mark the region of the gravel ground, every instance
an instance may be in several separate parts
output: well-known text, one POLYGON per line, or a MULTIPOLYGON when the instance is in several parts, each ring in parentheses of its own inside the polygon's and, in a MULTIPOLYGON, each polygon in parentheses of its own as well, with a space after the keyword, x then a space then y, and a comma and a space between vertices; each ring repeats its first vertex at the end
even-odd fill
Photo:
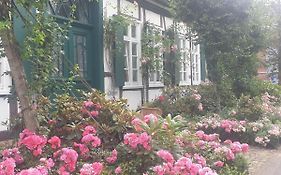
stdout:
POLYGON ((252 175, 281 175, 281 147, 280 147, 276 149, 264 149, 255 147, 251 147, 249 152, 247 156, 249 161, 249 174, 252 175))

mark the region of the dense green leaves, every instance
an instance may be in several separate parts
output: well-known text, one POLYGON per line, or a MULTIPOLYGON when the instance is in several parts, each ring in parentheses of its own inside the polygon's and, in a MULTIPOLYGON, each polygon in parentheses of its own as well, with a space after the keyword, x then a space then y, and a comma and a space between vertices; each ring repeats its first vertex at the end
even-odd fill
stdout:
POLYGON ((252 0, 242 0, 238 1, 226 0, 174 0, 173 3, 177 18, 189 24, 190 29, 199 35, 198 43, 204 43, 206 54, 205 52, 208 69, 208 78, 212 81, 224 87, 226 86, 237 95, 239 96, 243 93, 246 93, 248 86, 247 82, 256 74, 256 69, 257 63, 256 54, 264 44, 264 40, 263 29, 259 23, 257 23, 257 16, 255 13, 252 0))

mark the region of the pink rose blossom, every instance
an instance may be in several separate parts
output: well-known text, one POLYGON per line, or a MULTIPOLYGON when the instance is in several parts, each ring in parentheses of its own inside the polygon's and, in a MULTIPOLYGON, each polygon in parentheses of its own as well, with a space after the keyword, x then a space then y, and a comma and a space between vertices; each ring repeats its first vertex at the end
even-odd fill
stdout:
POLYGON ((115 170, 115 172, 114 170, 115 174, 121 174, 122 172, 122 170, 120 166, 118 166, 115 170))
POLYGON ((55 136, 52 137, 52 138, 48 140, 48 143, 50 143, 52 148, 52 149, 56 149, 60 147, 61 145, 61 141, 59 137, 55 136))
POLYGON ((95 135, 96 133, 96 129, 92 126, 88 125, 90 126, 86 126, 84 132, 83 131, 82 136, 89 135, 87 134, 91 134, 95 135))
POLYGON ((16 161, 12 158, 7 158, 7 159, 1 162, 0 163, 0 174, 3 175, 1 174, 6 175, 14 175, 15 173, 16 161))
POLYGON ((114 149, 109 157, 106 158, 106 160, 108 163, 112 163, 111 164, 116 162, 117 158, 117 150, 114 149))
POLYGON ((99 111, 94 110, 89 113, 94 117, 97 117, 99 115, 99 111))
POLYGON ((161 158, 167 162, 171 163, 175 163, 173 162, 175 161, 173 155, 169 152, 165 150, 161 150, 156 153, 160 158, 161 158))
POLYGON ((220 161, 217 161, 213 164, 217 167, 223 167, 224 166, 224 162, 220 161))

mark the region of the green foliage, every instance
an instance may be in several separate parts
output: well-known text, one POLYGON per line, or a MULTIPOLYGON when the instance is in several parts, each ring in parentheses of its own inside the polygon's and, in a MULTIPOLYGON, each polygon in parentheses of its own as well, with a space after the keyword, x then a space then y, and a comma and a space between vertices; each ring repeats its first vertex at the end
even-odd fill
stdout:
POLYGON ((98 134, 103 138, 104 147, 110 148, 110 147, 114 146, 120 142, 122 138, 122 133, 128 130, 134 113, 127 109, 127 105, 125 100, 108 100, 105 98, 105 94, 97 91, 93 91, 93 92, 82 94, 80 98, 76 98, 66 93, 57 96, 55 99, 51 100, 45 97, 41 97, 38 101, 38 105, 41 124, 41 131, 46 135, 58 135, 65 139, 70 141, 73 140, 80 139, 81 135, 80 129, 87 125, 91 125, 96 127, 102 132, 98 134), (93 102, 97 107, 97 117, 92 117, 90 113, 85 112, 85 107, 83 107, 85 102, 93 102))
POLYGON ((249 174, 245 172, 241 172, 235 167, 231 167, 233 166, 226 165, 220 172, 219 174, 222 175, 246 175, 249 174))
POLYGON ((111 49, 112 45, 112 43, 116 42, 115 35, 117 28, 120 27, 127 28, 131 21, 130 19, 124 16, 120 15, 114 15, 113 17, 109 19, 107 18, 104 19, 104 36, 105 46, 109 49, 111 49))
MULTIPOLYGON (((163 91, 161 96, 156 99, 155 100, 155 101, 147 105, 151 107, 156 107, 161 109, 163 113, 163 115, 167 115, 170 114, 173 116, 179 115, 188 116, 196 116, 204 114, 204 111, 200 109, 201 104, 201 98, 202 98, 200 94, 198 94, 197 88, 189 87, 173 87, 171 88, 165 88, 163 91)), ((205 100, 206 102, 210 102, 206 99, 205 100)), ((203 107, 204 109, 204 105, 203 103, 203 107)))
POLYGON ((162 31, 155 26, 151 24, 145 23, 143 28, 142 37, 142 42, 141 40, 142 46, 142 57, 141 59, 143 74, 148 73, 148 75, 152 72, 157 70, 161 70, 162 65, 163 61, 163 53, 168 51, 169 52, 170 47, 173 42, 169 37, 164 37, 162 31))
POLYGON ((238 2, 226 0, 204 0, 200 1, 194 0, 174 0, 173 5, 177 18, 189 24, 192 31, 198 34, 198 43, 204 43, 206 51, 206 58, 208 67, 209 79, 221 86, 220 91, 224 86, 224 81, 228 80, 227 89, 233 92, 236 97, 239 97, 242 93, 250 91, 248 83, 256 73, 256 53, 264 44, 264 28, 256 22, 256 16, 253 9, 253 2, 250 0, 242 0, 238 2))
POLYGON ((262 102, 260 98, 258 97, 256 97, 252 98, 248 96, 244 96, 242 95, 238 101, 238 109, 236 118, 241 120, 256 121, 262 118, 264 112, 262 108, 262 102))

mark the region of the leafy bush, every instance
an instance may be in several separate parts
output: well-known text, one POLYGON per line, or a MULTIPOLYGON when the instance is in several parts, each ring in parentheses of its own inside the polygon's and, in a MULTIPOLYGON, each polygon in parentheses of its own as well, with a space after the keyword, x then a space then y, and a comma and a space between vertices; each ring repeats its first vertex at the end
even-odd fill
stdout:
POLYGON ((281 86, 280 86, 276 84, 272 84, 272 83, 268 81, 264 81, 257 79, 253 79, 249 82, 250 84, 250 89, 249 94, 251 97, 260 96, 262 94, 267 93, 271 95, 276 97, 279 101, 280 103, 281 97, 281 86))
POLYGON ((262 107, 262 102, 260 98, 258 97, 251 98, 250 96, 246 96, 242 95, 238 101, 238 105, 236 118, 242 120, 256 121, 262 118, 264 113, 262 107))
POLYGON ((173 116, 179 115, 179 114, 183 115, 194 116, 201 115, 204 113, 203 110, 204 108, 201 102, 201 95, 198 93, 197 88, 181 87, 176 87, 172 88, 168 88, 164 89, 164 90, 161 96, 160 96, 151 103, 146 105, 152 107, 156 107, 161 109, 163 113, 164 116, 170 114, 173 116))

